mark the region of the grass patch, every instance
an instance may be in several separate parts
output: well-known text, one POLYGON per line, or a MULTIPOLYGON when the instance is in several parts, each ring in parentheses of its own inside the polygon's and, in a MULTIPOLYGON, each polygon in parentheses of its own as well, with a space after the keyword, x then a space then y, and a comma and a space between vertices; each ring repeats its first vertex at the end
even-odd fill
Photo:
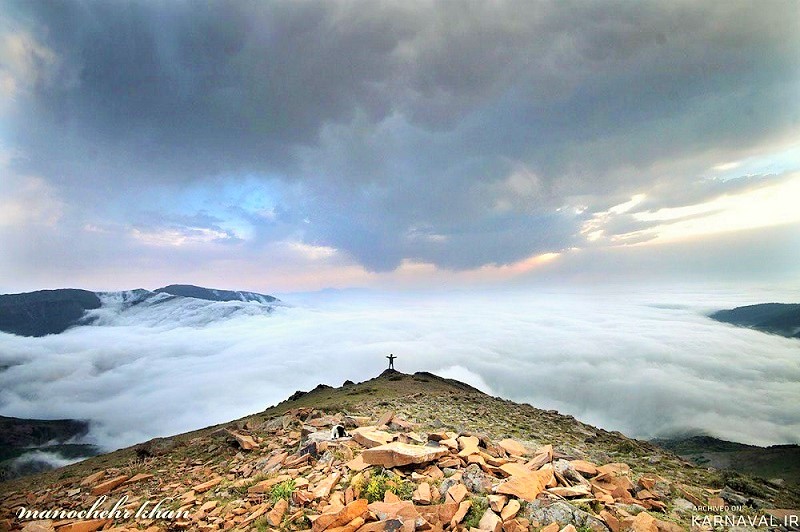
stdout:
POLYGON ((480 521, 487 509, 489 508, 488 503, 488 499, 484 497, 471 497, 472 504, 463 521, 463 525, 466 529, 477 528, 480 521))
POLYGON ((280 499, 290 500, 296 486, 294 479, 290 479, 273 486, 270 492, 270 498, 273 503, 277 503, 280 499))
POLYGON ((414 489, 413 484, 396 477, 391 477, 384 472, 379 472, 371 475, 368 479, 362 478, 358 482, 354 489, 358 492, 371 503, 376 502, 383 501, 387 491, 397 495, 400 499, 405 500, 411 499, 414 489))

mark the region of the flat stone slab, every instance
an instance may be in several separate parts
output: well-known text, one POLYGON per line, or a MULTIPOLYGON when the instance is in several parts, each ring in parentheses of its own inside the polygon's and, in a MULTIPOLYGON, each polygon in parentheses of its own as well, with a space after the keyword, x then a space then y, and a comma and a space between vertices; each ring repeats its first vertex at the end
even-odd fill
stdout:
POLYGON ((365 463, 372 465, 379 465, 388 468, 402 466, 410 464, 420 464, 433 461, 449 453, 449 449, 441 446, 429 446, 415 445, 398 442, 394 442, 378 446, 365 450, 361 455, 365 463))

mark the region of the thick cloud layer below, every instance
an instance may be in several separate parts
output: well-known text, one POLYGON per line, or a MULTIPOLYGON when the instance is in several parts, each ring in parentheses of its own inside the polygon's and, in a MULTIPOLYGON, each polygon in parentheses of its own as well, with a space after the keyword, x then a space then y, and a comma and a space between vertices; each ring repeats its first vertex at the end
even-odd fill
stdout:
POLYGON ((495 394, 543 408, 554 408, 601 427, 647 438, 695 429, 728 439, 757 444, 800 443, 800 344, 796 341, 717 323, 704 316, 711 309, 784 298, 792 295, 704 289, 659 291, 610 289, 560 290, 553 289, 510 292, 469 292, 407 295, 346 292, 294 298, 295 307, 279 307, 270 315, 240 315, 203 323, 194 315, 155 327, 148 322, 82 327, 39 339, 0 335, 0 414, 28 418, 84 418, 94 421, 90 439, 108 449, 234 419, 279 402, 297 389, 309 390, 320 382, 333 385, 372 378, 383 369, 388 352, 398 355, 396 367, 403 372, 426 370, 462 379, 495 394))

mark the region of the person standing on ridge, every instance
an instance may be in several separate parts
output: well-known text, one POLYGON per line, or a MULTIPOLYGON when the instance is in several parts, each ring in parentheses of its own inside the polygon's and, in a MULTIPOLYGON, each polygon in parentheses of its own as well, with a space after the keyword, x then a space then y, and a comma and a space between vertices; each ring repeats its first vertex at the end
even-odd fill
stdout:
POLYGON ((395 358, 398 358, 392 354, 391 354, 385 358, 389 359, 389 368, 390 370, 394 370, 394 366, 393 362, 395 358))

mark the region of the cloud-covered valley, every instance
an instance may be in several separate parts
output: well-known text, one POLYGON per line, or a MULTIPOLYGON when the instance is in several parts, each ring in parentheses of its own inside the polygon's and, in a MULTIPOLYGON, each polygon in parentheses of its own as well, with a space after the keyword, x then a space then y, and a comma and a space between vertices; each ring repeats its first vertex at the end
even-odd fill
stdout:
POLYGON ((261 312, 255 303, 208 302, 189 309, 174 309, 156 319, 144 312, 115 319, 110 313, 91 325, 40 338, 26 338, 0 333, 0 415, 30 418, 79 418, 92 420, 91 441, 109 449, 230 420, 265 409, 298 389, 309 390, 320 382, 337 386, 347 379, 358 381, 374 377, 384 368, 386 353, 397 354, 397 369, 406 372, 426 370, 467 381, 492 394, 573 415, 585 422, 643 438, 697 430, 727 439, 757 444, 800 443, 800 342, 723 324, 705 317, 710 310, 767 300, 775 294, 711 289, 657 291, 607 288, 561 289, 552 288, 515 291, 475 291, 405 294, 342 292, 285 296, 292 305, 261 312))

